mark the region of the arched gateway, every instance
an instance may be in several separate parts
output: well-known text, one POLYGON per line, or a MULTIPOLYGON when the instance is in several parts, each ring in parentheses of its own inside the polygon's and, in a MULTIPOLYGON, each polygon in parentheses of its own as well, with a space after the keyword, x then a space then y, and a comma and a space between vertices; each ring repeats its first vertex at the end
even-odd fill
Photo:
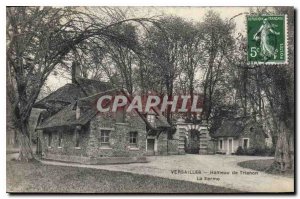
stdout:
POLYGON ((178 145, 179 153, 182 154, 188 153, 197 154, 213 154, 214 152, 214 144, 210 136, 208 130, 207 125, 208 124, 203 122, 199 124, 189 123, 186 122, 181 118, 177 120, 176 127, 176 137, 178 136, 179 143, 178 145))

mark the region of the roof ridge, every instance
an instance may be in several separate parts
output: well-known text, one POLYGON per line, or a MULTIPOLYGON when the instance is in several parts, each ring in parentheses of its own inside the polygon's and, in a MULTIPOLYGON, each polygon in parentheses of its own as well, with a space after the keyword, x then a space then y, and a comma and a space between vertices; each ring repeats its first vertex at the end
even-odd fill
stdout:
POLYGON ((95 81, 97 82, 110 84, 110 82, 106 81, 97 80, 88 78, 78 77, 77 76, 76 80, 82 80, 95 81))
POLYGON ((81 98, 77 99, 80 100, 78 101, 91 98, 96 96, 100 94, 103 94, 108 93, 112 91, 116 91, 119 90, 115 88, 113 89, 108 90, 101 92, 99 92, 95 94, 90 95, 86 97, 81 98))
POLYGON ((78 81, 70 83, 70 82, 67 83, 57 89, 41 99, 34 104, 34 108, 40 108, 45 109, 50 108, 56 105, 56 101, 58 104, 60 99, 64 103, 68 104, 79 99, 86 96, 87 98, 91 94, 102 92, 107 90, 108 89, 113 88, 111 87, 109 82, 106 82, 92 79, 82 78, 77 78, 78 81))

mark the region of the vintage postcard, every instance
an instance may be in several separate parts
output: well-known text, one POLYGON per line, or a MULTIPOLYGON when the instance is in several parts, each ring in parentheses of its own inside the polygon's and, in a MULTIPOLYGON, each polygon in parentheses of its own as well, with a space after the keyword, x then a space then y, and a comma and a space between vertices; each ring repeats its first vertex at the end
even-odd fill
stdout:
POLYGON ((214 193, 295 193, 294 159, 295 105, 294 7, 53 7, 6 7, 6 174, 6 192, 12 193, 214 193))

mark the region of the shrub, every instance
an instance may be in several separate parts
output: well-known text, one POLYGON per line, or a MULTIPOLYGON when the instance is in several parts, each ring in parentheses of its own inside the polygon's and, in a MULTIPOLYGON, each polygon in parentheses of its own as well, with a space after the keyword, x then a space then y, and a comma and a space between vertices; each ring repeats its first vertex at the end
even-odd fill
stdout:
POLYGON ((266 147, 256 147, 255 150, 255 155, 266 156, 273 156, 275 153, 275 149, 273 146, 272 148, 266 147))
POLYGON ((265 155, 270 156, 274 156, 275 154, 275 148, 273 145, 270 149, 268 146, 267 150, 267 154, 265 155))
POLYGON ((243 149, 240 145, 237 150, 236 155, 242 155, 259 156, 274 156, 275 150, 275 148, 274 147, 270 148, 266 147, 252 147, 245 149, 243 149))
POLYGON ((251 147, 244 150, 245 151, 245 155, 251 155, 249 156, 259 155, 256 153, 257 149, 253 147, 251 147))
POLYGON ((244 149, 240 146, 237 148, 236 155, 244 155, 245 153, 244 149))

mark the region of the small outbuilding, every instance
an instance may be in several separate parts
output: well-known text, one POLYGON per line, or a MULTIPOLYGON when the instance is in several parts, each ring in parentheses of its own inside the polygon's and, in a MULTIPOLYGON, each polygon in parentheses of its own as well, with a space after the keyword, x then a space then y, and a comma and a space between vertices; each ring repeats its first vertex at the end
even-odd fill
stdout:
POLYGON ((237 119, 224 121, 219 129, 211 136, 214 138, 215 142, 216 153, 223 154, 228 154, 226 155, 235 154, 237 151, 238 147, 242 147, 243 149, 256 148, 262 148, 266 147, 266 138, 269 138, 264 132, 262 127, 256 122, 252 119, 246 118, 239 118, 237 119))

